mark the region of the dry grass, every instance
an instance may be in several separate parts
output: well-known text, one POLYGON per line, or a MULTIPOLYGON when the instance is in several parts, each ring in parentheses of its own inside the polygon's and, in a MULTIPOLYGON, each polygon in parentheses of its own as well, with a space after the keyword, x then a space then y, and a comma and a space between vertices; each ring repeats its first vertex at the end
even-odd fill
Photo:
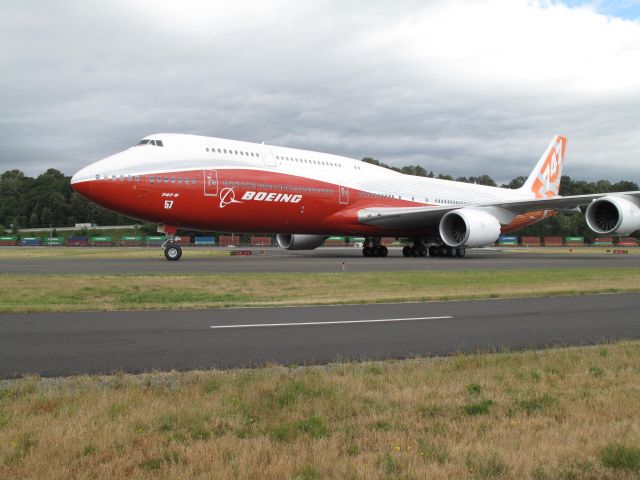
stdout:
POLYGON ((619 268, 615 269, 575 269, 496 271, 436 272, 305 273, 172 275, 170 282, 165 275, 42 275, 16 274, 0 275, 0 290, 2 297, 0 312, 38 312, 108 310, 205 308, 212 307, 394 302, 557 295, 640 291, 640 268, 619 268))
POLYGON ((611 252, 615 250, 622 250, 627 252, 627 254, 640 254, 640 248, 636 247, 615 246, 601 247, 597 246, 571 247, 565 246, 567 247, 498 247, 503 251, 507 253, 518 253, 541 254, 567 254, 582 255, 586 254, 591 255, 615 255, 611 252))
POLYGON ((640 418, 637 407, 640 394, 640 341, 603 346, 518 353, 464 355, 442 358, 290 368, 276 366, 263 369, 48 379, 33 378, 0 382, 0 478, 148 478, 333 479, 562 478, 569 479, 636 478, 640 471, 640 418))
MULTIPOLYGON (((93 259, 140 259, 149 258, 164 259, 163 252, 160 247, 21 247, 0 247, 0 260, 41 259, 84 258, 93 259)), ((205 247, 186 247, 183 252, 191 258, 208 258, 216 256, 229 256, 229 251, 223 250, 216 250, 205 247)))

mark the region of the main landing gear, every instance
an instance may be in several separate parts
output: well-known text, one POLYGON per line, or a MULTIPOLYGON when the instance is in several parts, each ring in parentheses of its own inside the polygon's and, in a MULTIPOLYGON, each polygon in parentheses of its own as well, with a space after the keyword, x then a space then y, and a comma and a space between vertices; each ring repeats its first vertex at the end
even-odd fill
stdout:
POLYGON ((402 252, 404 257, 455 257, 462 258, 465 256, 466 252, 465 248, 461 247, 450 247, 443 244, 432 244, 426 247, 420 238, 414 240, 414 244, 410 246, 408 245, 403 248, 402 252))
POLYGON ((388 249, 384 246, 379 243, 380 239, 368 239, 365 241, 365 245, 362 250, 363 257, 387 257, 388 253, 388 249))

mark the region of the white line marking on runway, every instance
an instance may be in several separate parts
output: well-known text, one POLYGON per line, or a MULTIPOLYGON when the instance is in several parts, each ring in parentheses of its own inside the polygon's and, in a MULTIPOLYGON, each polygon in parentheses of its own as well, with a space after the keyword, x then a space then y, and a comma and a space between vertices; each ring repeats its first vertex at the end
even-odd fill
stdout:
POLYGON ((263 324, 250 324, 228 325, 216 325, 209 327, 213 329, 253 328, 268 327, 299 326, 308 326, 329 325, 348 324, 371 323, 381 323, 402 322, 428 320, 452 319, 452 316, 438 316, 436 317, 424 317, 406 318, 384 319, 351 320, 345 321, 334 321, 312 322, 279 323, 263 324))

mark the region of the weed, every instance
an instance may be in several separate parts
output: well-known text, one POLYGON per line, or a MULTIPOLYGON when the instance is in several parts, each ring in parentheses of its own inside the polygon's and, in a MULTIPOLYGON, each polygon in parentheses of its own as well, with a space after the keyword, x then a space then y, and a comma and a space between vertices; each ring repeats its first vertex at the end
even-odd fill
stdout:
POLYGON ((630 470, 636 472, 640 472, 640 448, 630 447, 620 444, 615 443, 609 445, 600 451, 600 457, 601 462, 605 467, 623 470, 630 470))
POLYGON ((140 467, 144 470, 150 471, 159 470, 162 466, 162 458, 155 457, 147 460, 141 463, 140 462, 140 467))
POLYGON ((465 406, 464 409, 465 413, 470 416, 480 415, 484 415, 489 414, 490 408, 493 404, 492 400, 487 399, 477 402, 471 403, 465 406))
POLYGON ((418 410, 421 416, 425 418, 433 418, 442 414, 443 410, 443 407, 439 405, 424 405, 420 406, 418 410))
POLYGON ((297 422, 296 423, 295 427, 297 431, 305 433, 316 439, 329 436, 329 431, 322 417, 318 415, 313 415, 308 418, 297 422))
POLYGON ((373 426, 374 429, 384 431, 388 431, 391 429, 391 425, 389 422, 385 421, 377 421, 373 426))
POLYGON ((375 365, 368 365, 365 370, 368 373, 374 375, 380 375, 382 374, 382 370, 380 367, 380 366, 373 364, 375 365))
POLYGON ((417 438, 418 448, 418 454, 424 459, 428 461, 435 462, 441 464, 445 463, 449 457, 446 447, 434 444, 421 438, 417 438))
POLYGON ((0 412, 0 429, 2 429, 8 425, 9 424, 9 420, 8 415, 2 412, 0 412))
POLYGON ((211 394, 218 391, 221 387, 221 383, 219 379, 213 379, 209 381, 204 385, 203 390, 205 394, 211 394))
POLYGON ((289 442, 293 440, 295 434, 290 425, 285 424, 274 427, 268 431, 268 435, 272 440, 280 442, 289 442))
POLYGON ((472 383, 467 386, 467 391, 470 395, 479 396, 481 392, 481 386, 477 383, 472 383))
POLYGON ((400 471, 400 467, 390 452, 387 452, 382 459, 382 466, 386 474, 390 474, 399 473, 400 471))
POLYGON ((493 479, 498 478, 508 473, 509 467, 500 460, 495 452, 487 456, 481 457, 474 455, 468 455, 466 462, 469 472, 474 478, 483 479, 493 479))
POLYGON ((34 438, 32 433, 28 432, 19 435, 13 443, 14 447, 13 451, 5 460, 5 464, 14 464, 20 462, 27 454, 37 443, 37 442, 34 438))
POLYGON ((590 374, 594 377, 599 378, 603 376, 604 374, 604 370, 601 368, 597 366, 591 366, 589 369, 590 374))
POLYGON ((128 409, 127 405, 119 403, 113 403, 109 408, 107 414, 109 420, 115 420, 121 416, 125 415, 128 409))
POLYGON ((525 400, 517 402, 518 407, 523 410, 529 415, 547 408, 555 402, 555 400, 552 396, 546 393, 544 395, 525 400))
POLYGON ((307 465, 298 470, 295 474, 294 472, 293 480, 318 480, 322 478, 322 474, 314 467, 307 465))
POLYGON ((96 447, 93 445, 89 445, 85 446, 82 452, 82 456, 86 457, 87 456, 93 455, 96 451, 96 447))
POLYGON ((359 448, 355 445, 351 445, 347 447, 346 451, 347 455, 352 456, 357 456, 360 452, 359 448))
POLYGON ((158 417, 157 423, 157 427, 158 431, 163 432, 170 432, 175 430, 177 422, 177 417, 172 414, 163 414, 158 417))

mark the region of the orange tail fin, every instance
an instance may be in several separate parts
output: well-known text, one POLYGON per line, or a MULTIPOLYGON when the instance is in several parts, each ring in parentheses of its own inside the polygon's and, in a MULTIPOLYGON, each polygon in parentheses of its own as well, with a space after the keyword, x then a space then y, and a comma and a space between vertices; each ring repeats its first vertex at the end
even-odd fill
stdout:
POLYGON ((537 198, 544 198, 557 196, 559 193, 561 177, 567 142, 566 137, 556 135, 538 162, 521 189, 523 192, 532 193, 537 198))

